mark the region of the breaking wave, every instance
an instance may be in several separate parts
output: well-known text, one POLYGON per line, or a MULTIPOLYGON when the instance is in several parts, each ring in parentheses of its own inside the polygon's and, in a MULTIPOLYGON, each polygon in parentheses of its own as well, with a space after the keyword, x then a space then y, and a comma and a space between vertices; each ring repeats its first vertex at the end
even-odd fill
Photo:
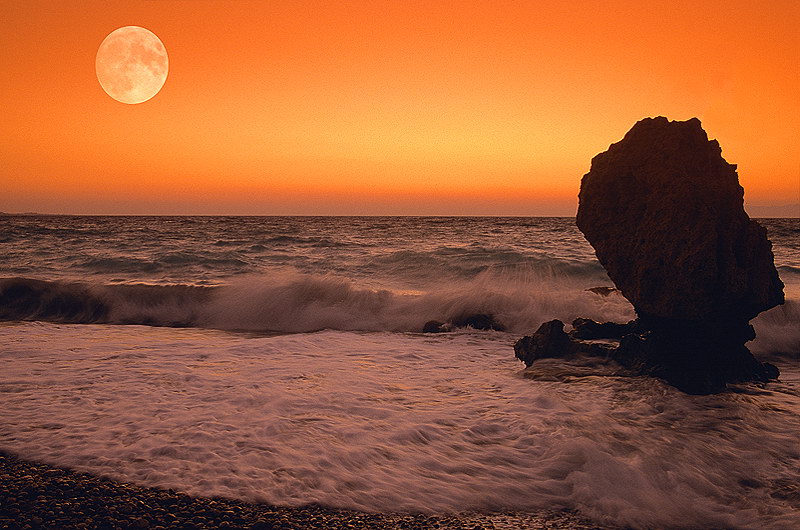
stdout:
POLYGON ((490 315, 508 331, 523 333, 554 317, 569 321, 581 315, 602 320, 627 320, 633 317, 632 308, 620 295, 600 296, 567 279, 503 272, 485 272, 466 282, 444 284, 426 291, 403 291, 365 287, 346 279, 282 271, 269 275, 252 275, 237 278, 227 285, 210 287, 183 285, 120 285, 14 278, 0 280, 0 320, 38 320, 67 323, 140 324, 144 325, 269 332, 306 332, 324 329, 359 331, 418 332, 428 320, 452 322, 472 315, 490 315))
MULTIPOLYGON (((569 322, 580 316, 602 321, 626 322, 635 316, 631 305, 617 293, 603 296, 590 292, 573 278, 508 271, 487 271, 468 281, 445 283, 425 291, 404 291, 370 288, 349 280, 329 275, 320 276, 277 270, 274 274, 242 276, 225 285, 210 287, 186 285, 120 285, 14 278, 0 280, 0 320, 37 320, 66 323, 132 324, 174 327, 194 327, 227 330, 290 333, 322 330, 420 332, 427 321, 455 322, 473 315, 490 315, 500 328, 515 333, 529 333, 544 321, 556 318, 569 322)), ((786 304, 764 313, 753 321, 759 337, 751 345, 755 353, 796 357, 800 351, 800 301, 788 298, 786 304)))

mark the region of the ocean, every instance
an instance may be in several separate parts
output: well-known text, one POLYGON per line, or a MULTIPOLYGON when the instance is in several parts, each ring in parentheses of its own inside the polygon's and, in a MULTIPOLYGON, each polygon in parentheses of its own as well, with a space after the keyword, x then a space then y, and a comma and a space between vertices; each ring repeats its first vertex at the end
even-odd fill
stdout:
POLYGON ((554 368, 552 378, 528 380, 513 352, 513 342, 548 320, 584 317, 622 323, 634 317, 632 306, 616 292, 606 297, 586 289, 612 285, 572 218, 420 217, 173 217, 1 216, 0 221, 0 403, 0 449, 23 457, 142 485, 291 506, 313 503, 367 511, 452 512, 527 512, 568 508, 605 526, 664 527, 800 528, 800 220, 764 218, 788 301, 753 321, 758 336, 749 346, 758 357, 781 368, 781 380, 765 385, 743 384, 716 396, 688 396, 655 379, 574 374, 554 368), (503 331, 458 328, 448 333, 421 333, 426 321, 454 322, 471 315, 490 315, 503 331))

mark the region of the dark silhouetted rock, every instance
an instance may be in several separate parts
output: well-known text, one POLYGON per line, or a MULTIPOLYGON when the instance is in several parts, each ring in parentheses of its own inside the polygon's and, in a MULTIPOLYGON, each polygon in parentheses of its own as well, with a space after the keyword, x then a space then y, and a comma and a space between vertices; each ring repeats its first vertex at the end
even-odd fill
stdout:
POLYGON ((641 120, 618 142, 592 160, 591 170, 582 178, 577 225, 595 249, 597 257, 616 286, 633 305, 638 315, 638 333, 623 337, 618 356, 622 363, 663 379, 691 393, 717 392, 728 382, 769 379, 775 368, 760 364, 743 344, 755 336, 749 321, 759 313, 784 302, 783 285, 779 280, 766 230, 748 217, 743 208, 743 192, 734 166, 723 160, 718 142, 709 139, 696 118, 681 123, 660 117, 641 120))
POLYGON ((453 320, 452 325, 455 327, 471 327, 477 330, 491 330, 504 331, 505 327, 500 323, 496 321, 492 314, 473 314, 471 315, 464 315, 453 320))
POLYGON ((571 358, 579 354, 591 357, 602 357, 607 359, 611 358, 618 345, 616 344, 578 340, 572 337, 564 331, 564 325, 562 321, 556 319, 542 324, 532 336, 526 336, 518 340, 514 346, 515 356, 525 363, 527 367, 531 367, 536 360, 546 358, 557 358, 562 359, 571 358))
POLYGON ((717 339, 712 332, 697 337, 698 328, 681 329, 673 328, 624 335, 612 358, 625 368, 637 373, 662 378, 682 391, 692 394, 711 394, 725 390, 727 383, 753 381, 766 382, 777 378, 780 372, 774 365, 757 361, 743 343, 727 345, 721 348, 717 339))
POLYGON ((529 367, 536 360, 542 358, 559 358, 568 356, 575 353, 575 348, 568 335, 564 331, 564 323, 556 319, 542 324, 532 336, 526 336, 518 340, 514 346, 515 356, 522 361, 529 367))
POLYGON ((743 189, 739 184, 735 165, 726 163, 716 140, 709 140, 698 119, 678 122, 659 117, 641 120, 618 142, 592 160, 591 170, 582 179, 577 224, 595 250, 598 258, 614 283, 631 302, 642 319, 708 320, 747 322, 759 313, 783 302, 783 285, 778 278, 766 230, 748 217, 743 208, 743 189))
POLYGON ((439 333, 449 331, 449 330, 445 323, 440 322, 435 320, 431 320, 424 324, 422 332, 425 333, 439 333))

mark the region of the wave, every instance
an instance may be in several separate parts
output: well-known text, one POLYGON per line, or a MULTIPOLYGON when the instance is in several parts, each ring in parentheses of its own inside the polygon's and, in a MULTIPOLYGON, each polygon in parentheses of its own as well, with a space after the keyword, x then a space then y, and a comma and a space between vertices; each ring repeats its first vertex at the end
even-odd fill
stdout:
POLYGON ((90 257, 76 263, 77 266, 92 272, 134 273, 138 272, 151 273, 159 271, 164 267, 160 264, 153 260, 130 257, 90 257))
POLYGON ((63 323, 95 323, 156 325, 176 327, 196 326, 196 309, 202 306, 211 293, 211 288, 177 285, 167 286, 145 285, 108 285, 58 281, 49 281, 27 278, 0 279, 0 320, 38 320, 63 323))
MULTIPOLYGON (((452 281, 420 293, 367 287, 343 278, 279 270, 267 275, 246 275, 220 286, 166 285, 120 285, 16 278, 0 279, 0 320, 37 320, 66 323, 131 324, 176 327, 194 327, 227 330, 292 333, 322 330, 420 332, 427 321, 462 322, 474 315, 489 315, 498 325, 494 327, 518 334, 533 332, 542 322, 556 318, 569 322, 580 316, 602 321, 624 322, 634 318, 633 308, 619 293, 603 296, 586 290, 586 286, 569 277, 511 270, 489 270, 468 281, 452 281)), ((753 321, 758 337, 750 346, 756 354, 798 358, 800 354, 800 300, 788 299, 785 304, 763 313, 753 321)))
POLYGON ((279 234, 267 238, 258 240, 258 244, 267 248, 293 246, 319 248, 337 248, 350 246, 350 244, 327 237, 317 236, 311 236, 287 234, 279 234))
POLYGON ((784 304, 771 309, 757 316, 752 322, 756 332, 756 339, 748 346, 751 350, 765 360, 779 361, 789 359, 800 359, 800 300, 787 298, 784 304))
POLYGON ((321 330, 419 332, 429 320, 448 322, 463 320, 472 315, 489 315, 508 331, 520 333, 529 332, 544 320, 559 318, 569 321, 580 316, 609 320, 626 320, 632 317, 631 306, 621 296, 601 297, 564 278, 544 275, 520 274, 516 271, 487 271, 468 281, 444 283, 423 293, 364 287, 344 278, 306 274, 289 271, 276 271, 268 275, 252 275, 239 277, 227 285, 210 287, 183 285, 120 285, 18 278, 0 279, 0 320, 39 320, 66 323, 142 324, 146 325, 272 332, 307 332, 321 330))
POLYGON ((783 265, 776 267, 782 280, 785 280, 790 275, 800 276, 800 266, 783 265))
POLYGON ((403 249, 373 258, 357 269, 367 274, 378 274, 385 277, 424 281, 467 281, 482 275, 495 276, 509 272, 521 277, 536 278, 545 278, 549 281, 570 278, 576 281, 609 282, 608 278, 604 269, 596 259, 555 258, 543 252, 526 253, 505 247, 490 248, 477 246, 461 248, 443 246, 427 251, 403 249))
POLYGON ((215 254, 184 252, 169 252, 146 258, 141 258, 129 256, 94 256, 78 260, 72 256, 67 258, 73 260, 74 266, 93 273, 106 273, 113 274, 128 273, 153 273, 189 267, 193 267, 208 270, 242 270, 249 265, 246 261, 230 255, 221 253, 215 254))

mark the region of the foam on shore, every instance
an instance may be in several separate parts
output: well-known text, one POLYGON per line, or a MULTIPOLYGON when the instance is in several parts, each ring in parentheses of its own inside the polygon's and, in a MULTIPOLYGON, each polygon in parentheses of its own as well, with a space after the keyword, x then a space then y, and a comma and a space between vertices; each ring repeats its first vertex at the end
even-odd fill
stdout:
POLYGON ((800 434, 800 371, 785 368, 780 382, 713 396, 687 396, 655 380, 639 378, 576 377, 568 384, 523 379, 510 347, 513 334, 466 332, 434 336, 417 334, 326 332, 268 337, 193 329, 21 323, 0 325, 0 371, 4 405, 0 420, 0 447, 34 459, 140 484, 287 506, 315 503, 356 510, 426 512, 575 510, 603 524, 643 527, 681 526, 786 528, 800 525, 800 500, 794 489, 800 460, 795 442, 800 434))

